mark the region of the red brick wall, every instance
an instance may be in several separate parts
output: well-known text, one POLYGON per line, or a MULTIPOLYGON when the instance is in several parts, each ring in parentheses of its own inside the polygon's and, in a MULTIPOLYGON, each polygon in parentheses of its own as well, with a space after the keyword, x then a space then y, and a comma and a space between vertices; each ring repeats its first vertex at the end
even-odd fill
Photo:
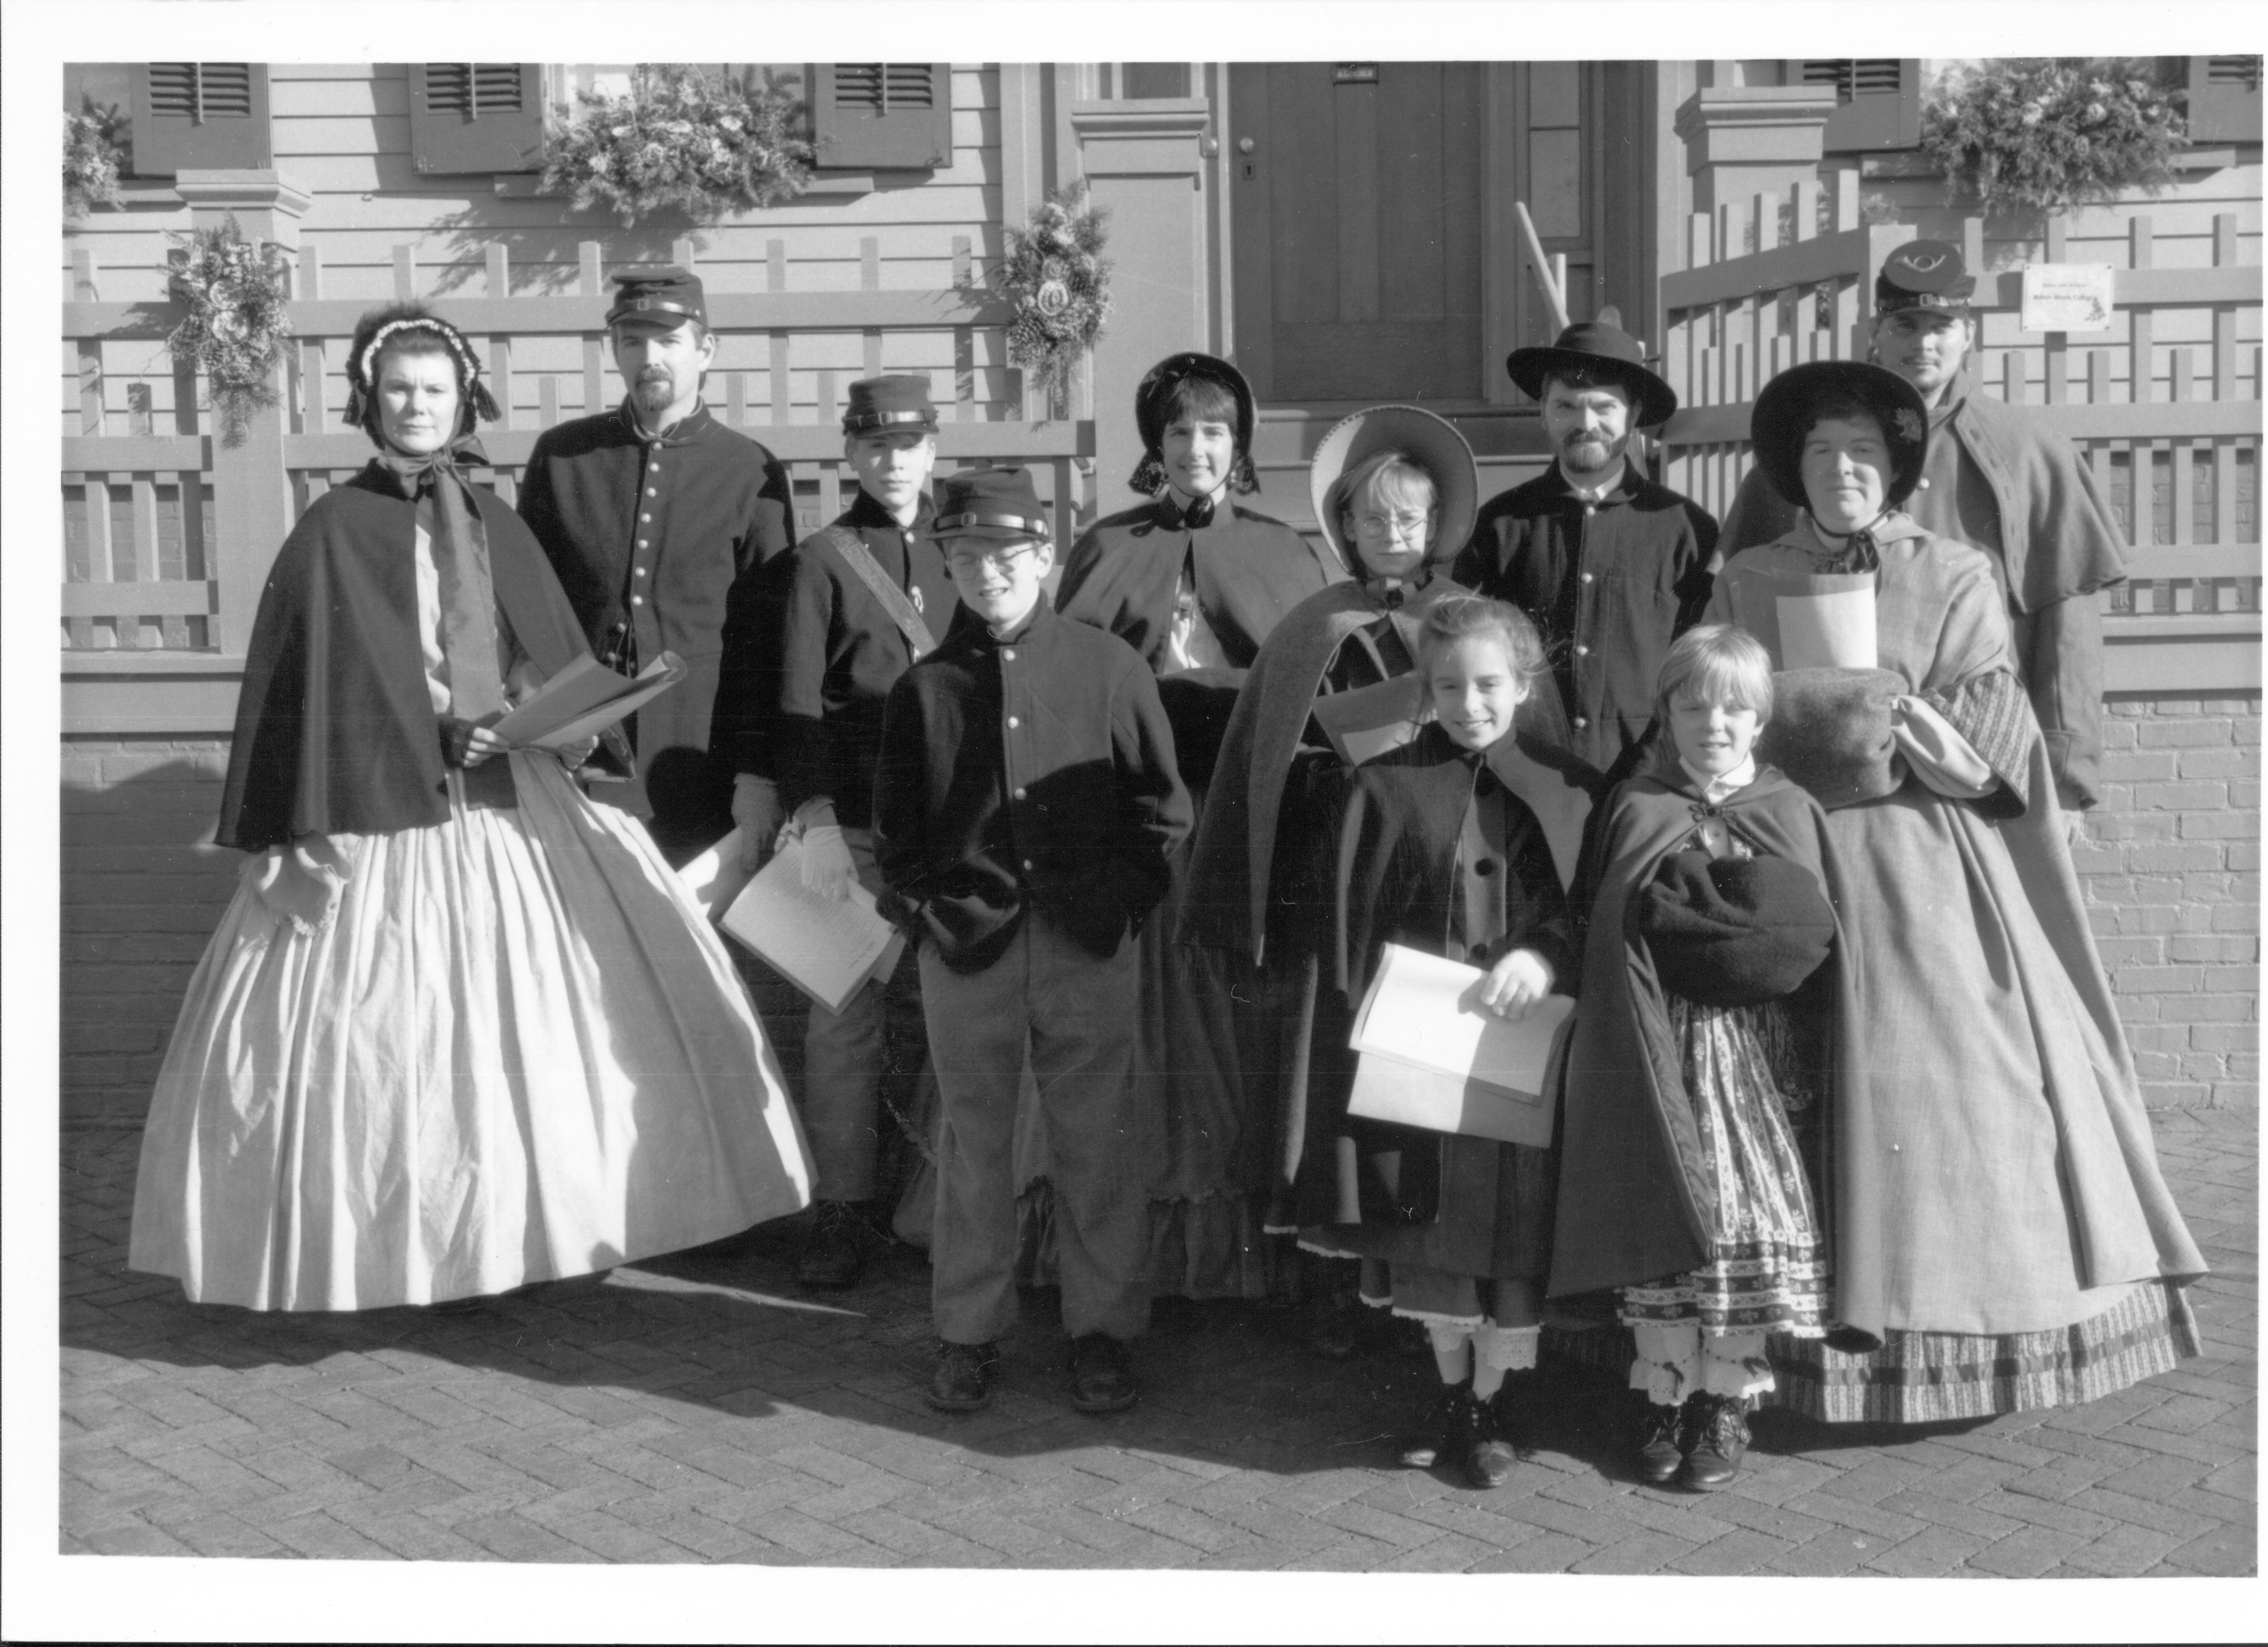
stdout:
POLYGON ((2134 1048, 2146 1099, 2153 1105, 2190 1107, 2257 1105, 2258 1070, 2258 937, 2260 910, 2261 699, 2255 695, 2210 701, 2121 694, 2108 703, 2103 805, 2088 821, 2088 842, 2075 853, 2095 929, 2134 1048))
MULTIPOLYGON (((2106 798, 2076 855, 2095 924, 2152 1105, 2191 1107, 2257 1104, 2259 878, 2260 698, 2228 700, 2115 697, 2107 723, 2106 798)), ((238 855, 209 848, 225 760, 225 742, 72 741, 63 750, 62 1035, 64 1115, 75 1119, 139 1117, 190 973, 234 887, 238 855)))

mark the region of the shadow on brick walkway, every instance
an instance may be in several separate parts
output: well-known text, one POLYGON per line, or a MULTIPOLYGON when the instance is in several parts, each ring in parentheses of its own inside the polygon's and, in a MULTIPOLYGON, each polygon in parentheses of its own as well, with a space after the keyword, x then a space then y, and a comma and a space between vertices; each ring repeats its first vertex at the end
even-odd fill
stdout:
POLYGON ((1283 1313, 1254 1305, 1167 1305, 1138 1356, 1144 1400, 1132 1413, 1098 1422, 1068 1408, 1058 1329, 1035 1317, 1006 1348, 1005 1387, 989 1412, 961 1420, 932 1414, 919 1398, 930 1360, 926 1265, 913 1253, 888 1254, 850 1294, 800 1296, 792 1283, 797 1227, 770 1225, 729 1244, 493 1301, 468 1314, 270 1315, 185 1305, 174 1283, 123 1269, 138 1132, 92 1129, 63 1136, 62 1551, 71 1553, 556 1561, 741 1562, 809 1565, 2062 1577, 2253 1572, 2257 1381, 2256 1116, 2173 1111, 2154 1117, 2169 1178, 2217 1273, 2193 1293, 2205 1352, 2173 1372, 2089 1407, 1925 1430, 1828 1429, 1768 1413, 1736 1486, 1706 1498, 1635 1485, 1623 1465, 1614 1379, 1556 1368, 1531 1455, 1507 1487, 1491 1493, 1395 1465, 1390 1437, 1432 1381, 1430 1357, 1383 1349, 1345 1366, 1321 1364, 1297 1346, 1283 1313))

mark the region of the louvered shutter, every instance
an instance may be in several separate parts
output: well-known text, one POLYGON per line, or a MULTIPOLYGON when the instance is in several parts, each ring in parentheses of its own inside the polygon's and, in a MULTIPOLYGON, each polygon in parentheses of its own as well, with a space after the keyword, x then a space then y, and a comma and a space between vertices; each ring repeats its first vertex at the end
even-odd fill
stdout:
POLYGON ((410 139, 414 167, 421 175, 540 171, 543 163, 542 71, 540 64, 485 63, 431 63, 409 65, 410 139))
POLYGON ((873 169, 941 168, 951 165, 953 151, 949 64, 812 64, 809 81, 814 142, 821 168, 873 169))
POLYGON ((1920 143, 1920 84, 1919 60, 1862 59, 1855 60, 1786 60, 1784 66, 1784 83, 1834 87, 1840 105, 1828 122, 1823 139, 1827 153, 1916 148, 1920 143))
POLYGON ((2192 141, 2199 143, 2261 143, 2263 136, 2262 56, 2194 57, 2188 60, 2188 131, 2192 141))
POLYGON ((169 177, 184 169, 264 168, 273 164, 267 65, 253 63, 158 63, 136 65, 132 72, 133 166, 136 176, 169 177))

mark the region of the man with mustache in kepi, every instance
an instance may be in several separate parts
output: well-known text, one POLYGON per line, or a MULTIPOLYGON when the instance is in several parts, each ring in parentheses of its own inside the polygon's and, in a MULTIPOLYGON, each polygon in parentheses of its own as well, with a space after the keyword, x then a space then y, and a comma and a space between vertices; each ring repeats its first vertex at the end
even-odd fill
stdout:
MULTIPOLYGON (((1944 241, 1917 239, 1893 249, 1877 275, 1873 358, 1917 388, 1928 409, 1932 431, 1921 480, 1904 508, 1922 528, 1984 550, 2008 601, 2015 661, 2044 737, 2066 826, 2076 839, 2081 812, 2097 804, 2102 744, 2103 632, 2099 592, 2125 578, 2124 533, 2089 467, 2069 441, 2021 409, 1979 393, 1964 364, 1979 333, 1971 301, 1976 283, 1958 248, 1944 241)), ((1726 559, 1742 548, 1775 540, 1800 521, 1800 512, 1752 469, 1727 515, 1720 544, 1726 559)))
POLYGON ((1459 585, 1518 607, 1536 624, 1565 712, 1572 751, 1615 783, 1631 771, 1653 717, 1655 682, 1672 642, 1698 621, 1711 595, 1716 523, 1695 504, 1647 478, 1629 458, 1632 433, 1666 421, 1678 403, 1668 384, 1645 366, 1640 344, 1615 325, 1602 320, 1571 324, 1551 346, 1515 349, 1506 363, 1513 383, 1541 403, 1543 428, 1556 460, 1546 473, 1486 503, 1452 575, 1459 585))
POLYGON ((546 551, 600 661, 632 675, 666 650, 684 660, 687 676, 630 719, 640 794, 630 798, 668 861, 681 865, 741 821, 777 834, 780 808, 766 775, 743 778, 759 804, 735 805, 735 761, 730 751, 711 752, 713 708, 737 689, 725 676, 725 658, 752 656, 732 637, 759 624, 758 569, 792 542, 792 494, 787 472, 768 450, 725 426, 703 404, 701 381, 717 350, 700 279, 681 267, 626 269, 614 276, 618 294, 606 318, 619 371, 630 390, 621 407, 561 423, 539 436, 521 482, 518 509, 546 551))

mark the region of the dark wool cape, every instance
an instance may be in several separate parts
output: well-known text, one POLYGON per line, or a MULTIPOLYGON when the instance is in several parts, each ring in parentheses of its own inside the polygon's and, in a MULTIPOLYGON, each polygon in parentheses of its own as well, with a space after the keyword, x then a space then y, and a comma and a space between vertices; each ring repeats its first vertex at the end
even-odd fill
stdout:
MULTIPOLYGON (((1655 1282, 1707 1263, 1716 1197, 1662 990, 1646 943, 1626 919, 1629 906, 1662 858, 1691 832, 1705 810, 1687 776, 1666 749, 1647 771, 1616 788, 1591 843, 1581 890, 1590 905, 1575 1031, 1569 1048, 1563 1097, 1560 1165, 1550 1295, 1559 1296, 1655 1282)), ((1773 768, 1761 766, 1753 783, 1708 810, 1756 851, 1808 869, 1840 909, 1840 872, 1820 805, 1773 768)), ((1838 1062, 1857 1043, 1849 1032, 1855 1006, 1846 969, 1831 958, 1795 995, 1812 1089, 1830 1105, 1841 1086, 1838 1062)), ((1814 1172, 1822 1235, 1831 1228, 1829 1173, 1814 1172)))
MULTIPOLYGON (((1285 616, 1256 658, 1225 732, 1193 846, 1189 888, 1183 907, 1180 940, 1262 958, 1278 823, 1285 782, 1326 671, 1346 638, 1387 613, 1364 584, 1352 581, 1331 585, 1302 602, 1285 616)), ((1391 614, 1391 622, 1413 658, 1425 611, 1447 595, 1469 592, 1438 573, 1425 588, 1391 614)))
MULTIPOLYGON (((1574 876, 1597 774, 1558 747, 1515 732, 1474 761, 1436 724, 1428 724, 1410 743, 1365 763, 1349 777, 1336 832, 1335 899, 1329 1011, 1319 1003, 1315 1076, 1308 1084, 1297 1199, 1302 1224, 1329 1224, 1337 1201, 1333 1151, 1322 1142, 1344 1130, 1357 1056, 1346 1045, 1354 1014, 1388 943, 1485 966, 1521 947, 1536 951, 1553 970, 1555 991, 1572 993, 1578 951, 1565 889, 1574 876), (1507 798, 1503 868, 1506 930, 1482 958, 1452 950, 1453 913, 1462 889, 1458 851, 1482 762, 1503 785, 1507 798)), ((1378 1255, 1476 1276, 1541 1276, 1549 1220, 1550 1151, 1364 1121, 1359 1129, 1374 1141, 1398 1136, 1403 1154, 1401 1182, 1383 1222, 1413 1221, 1429 1227, 1393 1239, 1378 1255)))
MULTIPOLYGON (((279 550, 264 587, 247 651, 217 837, 218 844, 256 852, 309 833, 379 834, 438 824, 449 817, 442 757, 418 631, 415 550, 416 504, 375 460, 355 477, 314 501, 279 550)), ((545 679, 588 650, 574 614, 534 537, 509 506, 477 485, 469 489, 486 540, 497 607, 520 647, 545 679)))
POLYGON ((1304 600, 1347 575, 1330 556, 1278 520, 1226 502, 1208 526, 1188 528, 1170 502, 1157 500, 1101 520, 1079 538, 1066 560, 1056 604, 1063 615, 1108 629, 1133 646, 1160 680, 1161 696, 1174 729, 1176 752, 1185 782, 1200 790, 1210 779, 1213 760, 1238 693, 1263 643, 1281 621, 1304 600), (1227 660, 1227 666, 1165 676, 1167 656, 1184 563, 1193 570, 1196 600, 1227 660))

